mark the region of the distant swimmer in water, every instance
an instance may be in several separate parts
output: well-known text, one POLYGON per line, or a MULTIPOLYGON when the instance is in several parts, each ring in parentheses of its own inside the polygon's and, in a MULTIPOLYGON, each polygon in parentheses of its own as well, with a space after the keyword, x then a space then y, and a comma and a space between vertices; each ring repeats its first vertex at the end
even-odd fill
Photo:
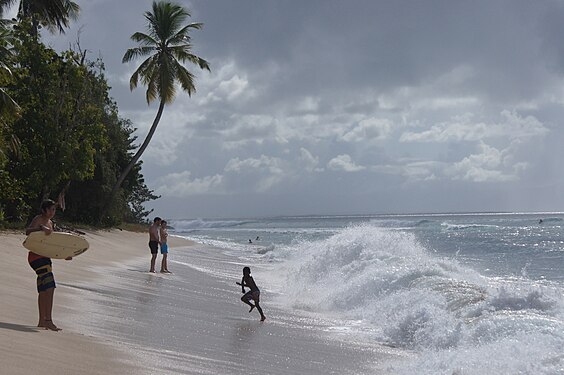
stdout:
POLYGON ((260 321, 264 321, 266 318, 259 304, 260 295, 260 291, 255 282, 252 276, 250 275, 251 271, 249 267, 243 267, 243 277, 240 283, 238 281, 236 285, 240 285, 244 294, 240 300, 251 307, 249 311, 250 313, 256 307, 261 317, 260 321), (251 288, 249 292, 245 292, 245 287, 251 288), (249 301, 254 301, 254 305, 249 301))
POLYGON ((252 244, 252 240, 250 239, 248 240, 249 244, 252 244))
POLYGON ((539 224, 542 224, 543 223, 543 219, 540 219, 539 222, 539 224))

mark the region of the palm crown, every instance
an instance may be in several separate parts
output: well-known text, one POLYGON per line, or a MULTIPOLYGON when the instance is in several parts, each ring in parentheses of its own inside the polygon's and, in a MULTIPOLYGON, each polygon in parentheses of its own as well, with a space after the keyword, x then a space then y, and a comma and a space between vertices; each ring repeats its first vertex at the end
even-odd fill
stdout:
MULTIPOLYGON (((37 29, 40 24, 46 27, 51 31, 58 31, 63 34, 65 28, 70 26, 70 19, 77 19, 79 14, 80 8, 76 3, 70 0, 20 0, 18 11, 18 17, 20 20, 26 18, 31 19, 33 26, 33 32, 37 35, 37 29)), ((11 6, 19 0, 0 0, 0 15, 2 14, 1 10, 11 6)))
POLYGON ((148 56, 140 65, 130 78, 130 90, 136 88, 139 80, 147 86, 146 99, 148 103, 158 98, 165 103, 171 103, 176 95, 175 82, 179 81, 181 88, 190 95, 196 91, 194 83, 194 76, 182 64, 188 62, 194 63, 202 69, 210 70, 208 62, 192 53, 191 39, 189 35, 190 29, 202 29, 203 23, 190 23, 185 26, 185 21, 190 15, 189 11, 178 5, 167 2, 153 2, 152 11, 147 11, 144 15, 148 22, 148 33, 136 32, 130 38, 141 45, 127 50, 123 58, 124 63, 140 57, 148 56))

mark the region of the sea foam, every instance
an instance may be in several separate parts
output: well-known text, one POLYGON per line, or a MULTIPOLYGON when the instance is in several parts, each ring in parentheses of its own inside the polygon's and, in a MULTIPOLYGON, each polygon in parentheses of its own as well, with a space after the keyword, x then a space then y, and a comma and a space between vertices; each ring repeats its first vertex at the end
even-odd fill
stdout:
POLYGON ((507 279, 488 278, 450 258, 440 257, 417 241, 413 234, 383 229, 369 224, 346 228, 326 239, 293 245, 290 258, 280 269, 285 273, 287 288, 297 293, 283 296, 285 303, 297 308, 348 321, 363 322, 357 329, 369 334, 369 339, 421 354, 411 360, 391 365, 394 371, 400 373, 540 373, 551 374, 564 369, 564 309, 562 284, 538 283, 525 278, 507 279), (490 363, 487 367, 481 362, 486 358, 490 363))

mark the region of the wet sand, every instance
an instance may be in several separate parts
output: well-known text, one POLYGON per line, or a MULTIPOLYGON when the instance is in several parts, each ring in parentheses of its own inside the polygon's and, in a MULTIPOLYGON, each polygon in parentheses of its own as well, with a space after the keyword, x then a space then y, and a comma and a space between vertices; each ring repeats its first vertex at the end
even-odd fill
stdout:
POLYGON ((114 230, 86 233, 91 249, 71 261, 53 260, 57 286, 52 320, 64 330, 56 332, 37 329, 37 293, 35 287, 35 275, 27 263, 27 253, 21 244, 26 236, 22 234, 1 233, 0 250, 4 256, 0 269, 5 277, 0 287, 4 300, 0 309, 0 360, 7 374, 28 374, 40 371, 45 374, 292 374, 372 374, 385 373, 385 361, 398 356, 392 349, 361 341, 341 340, 330 332, 330 328, 305 315, 295 314, 270 302, 268 279, 259 283, 264 295, 262 304, 268 319, 261 323, 257 312, 250 313, 240 301, 240 288, 233 283, 240 279, 242 264, 219 251, 172 236, 169 242, 171 248, 169 268, 175 273, 171 275, 149 273, 149 253, 146 234, 114 230))

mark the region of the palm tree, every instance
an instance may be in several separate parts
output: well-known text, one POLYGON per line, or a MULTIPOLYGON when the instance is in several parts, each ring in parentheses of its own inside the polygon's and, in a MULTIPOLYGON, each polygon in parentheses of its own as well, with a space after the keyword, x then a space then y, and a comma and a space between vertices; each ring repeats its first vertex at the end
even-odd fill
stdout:
POLYGON ((135 32, 130 38, 141 45, 127 50, 121 62, 126 63, 140 57, 148 56, 139 66, 130 78, 130 90, 135 89, 139 81, 147 86, 146 99, 148 104, 159 98, 159 107, 149 132, 144 141, 128 165, 120 175, 112 191, 110 202, 115 195, 129 172, 138 161, 148 145, 158 125, 165 106, 174 100, 176 93, 176 83, 191 96, 196 90, 194 83, 194 75, 185 68, 182 63, 189 62, 197 65, 202 69, 210 71, 209 62, 191 53, 192 47, 189 33, 191 29, 202 29, 203 23, 193 23, 185 24, 186 19, 191 16, 187 10, 179 5, 165 1, 154 1, 152 5, 152 11, 147 11, 144 15, 148 22, 147 27, 148 33, 135 32))
MULTIPOLYGON (((69 27, 71 19, 77 19, 79 14, 80 8, 78 4, 70 0, 20 0, 19 4, 17 17, 20 21, 24 19, 30 19, 32 26, 32 34, 37 38, 38 30, 40 25, 47 27, 52 32, 58 31, 64 34, 64 29, 69 27)), ((8 8, 18 2, 18 0, 0 0, 0 16, 4 9, 8 8)))

